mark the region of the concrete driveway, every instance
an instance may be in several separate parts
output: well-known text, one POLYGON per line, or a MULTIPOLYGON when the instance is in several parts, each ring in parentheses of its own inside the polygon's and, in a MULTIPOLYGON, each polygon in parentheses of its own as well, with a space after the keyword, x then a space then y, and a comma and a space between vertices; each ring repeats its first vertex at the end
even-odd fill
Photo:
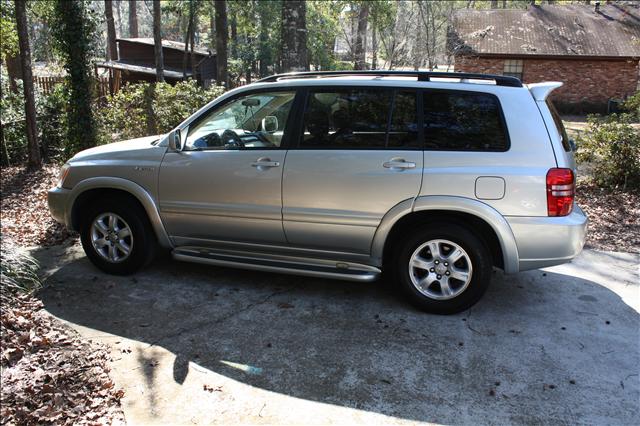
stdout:
POLYGON ((361 284, 193 265, 162 259, 132 278, 103 275, 89 263, 77 246, 52 248, 37 253, 49 275, 41 295, 47 310, 88 338, 111 346, 113 353, 113 379, 126 393, 122 403, 129 424, 231 424, 432 423, 469 424, 541 423, 546 424, 640 424, 639 347, 640 290, 637 255, 585 251, 573 264, 509 276, 497 272, 485 298, 469 311, 453 316, 434 316, 417 312, 381 284, 361 284))

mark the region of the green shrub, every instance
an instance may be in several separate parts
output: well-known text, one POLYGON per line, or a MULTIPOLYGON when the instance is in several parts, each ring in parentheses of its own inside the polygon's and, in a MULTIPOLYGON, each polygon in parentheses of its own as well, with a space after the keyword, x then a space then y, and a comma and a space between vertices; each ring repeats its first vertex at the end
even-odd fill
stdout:
POLYGON ((66 84, 57 84, 49 94, 45 96, 39 96, 37 106, 39 114, 38 121, 38 126, 40 133, 40 142, 45 160, 61 161, 65 160, 65 143, 68 131, 66 110, 69 103, 69 92, 66 84))
POLYGON ((39 288, 41 284, 37 274, 39 266, 36 260, 28 254, 22 249, 7 241, 3 241, 0 236, 0 300, 3 305, 19 293, 29 293, 39 288))
POLYGON ((635 121, 640 121, 640 91, 637 91, 635 94, 626 99, 622 106, 622 108, 629 112, 635 121))
POLYGON ((631 114, 613 114, 607 117, 589 116, 587 131, 578 137, 577 161, 582 162, 590 162, 593 166, 593 178, 598 185, 605 187, 619 187, 636 190, 640 189, 640 132, 631 125, 631 114))
POLYGON ((4 72, 0 77, 0 81, 2 93, 0 100, 0 119, 2 123, 3 139, 4 146, 2 156, 2 165, 21 163, 26 160, 27 150, 25 119, 24 98, 22 94, 22 82, 18 80, 18 93, 11 92, 9 88, 8 78, 4 72))
POLYGON ((224 92, 224 88, 215 86, 205 90, 199 87, 195 81, 178 82, 175 86, 165 83, 152 84, 148 83, 130 84, 125 86, 113 96, 108 96, 106 104, 99 109, 98 116, 102 131, 109 141, 121 140, 168 132, 205 104, 219 96, 224 92))
MULTIPOLYGON (((37 125, 42 157, 46 160, 57 160, 62 159, 66 133, 65 111, 68 104, 68 92, 65 85, 59 83, 47 96, 36 87, 35 94, 37 125)), ((18 93, 10 92, 8 80, 3 73, 1 80, 2 88, 2 97, 0 101, 1 118, 3 126, 3 134, 6 151, 2 156, 2 165, 14 165, 23 163, 27 157, 27 148, 24 97, 22 93, 22 81, 18 79, 18 93), (8 156, 8 162, 4 155, 8 156)))

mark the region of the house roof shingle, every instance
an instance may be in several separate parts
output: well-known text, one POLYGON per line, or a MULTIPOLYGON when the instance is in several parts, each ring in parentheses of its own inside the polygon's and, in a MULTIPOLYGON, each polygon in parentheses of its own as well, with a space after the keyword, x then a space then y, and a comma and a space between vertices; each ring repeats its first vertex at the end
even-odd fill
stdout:
POLYGON ((465 9, 455 12, 449 43, 455 54, 488 55, 578 56, 603 57, 640 57, 640 2, 630 2, 626 4, 614 4, 602 5, 599 12, 594 12, 594 6, 579 4, 532 6, 527 9, 498 9, 482 10, 465 9))
MULTIPOLYGON (((104 61, 102 62, 97 62, 96 65, 103 68, 109 68, 151 75, 156 75, 156 68, 154 67, 120 61, 104 61)), ((167 78, 183 80, 183 74, 182 70, 172 69, 165 68, 163 68, 163 75, 167 78)), ((190 71, 186 71, 186 77, 192 77, 193 73, 190 71)))

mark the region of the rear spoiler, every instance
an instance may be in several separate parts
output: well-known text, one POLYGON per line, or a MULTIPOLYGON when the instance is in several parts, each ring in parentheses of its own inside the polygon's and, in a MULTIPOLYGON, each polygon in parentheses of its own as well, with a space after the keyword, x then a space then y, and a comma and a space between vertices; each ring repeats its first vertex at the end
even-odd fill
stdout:
POLYGON ((564 84, 561 82, 543 82, 539 83, 534 83, 525 85, 530 91, 532 95, 536 101, 545 101, 546 99, 552 91, 562 86, 564 84))

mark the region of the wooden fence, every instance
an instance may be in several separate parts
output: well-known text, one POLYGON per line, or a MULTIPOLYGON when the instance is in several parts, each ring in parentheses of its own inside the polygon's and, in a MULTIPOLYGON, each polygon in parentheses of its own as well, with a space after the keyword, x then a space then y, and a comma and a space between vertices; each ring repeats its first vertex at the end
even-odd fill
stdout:
MULTIPOLYGON (((64 82, 64 77, 44 77, 34 76, 34 85, 40 88, 45 95, 49 94, 53 90, 56 85, 64 82)), ((98 97, 104 97, 110 93, 109 84, 109 79, 105 77, 99 77, 96 81, 96 88, 98 97)))

